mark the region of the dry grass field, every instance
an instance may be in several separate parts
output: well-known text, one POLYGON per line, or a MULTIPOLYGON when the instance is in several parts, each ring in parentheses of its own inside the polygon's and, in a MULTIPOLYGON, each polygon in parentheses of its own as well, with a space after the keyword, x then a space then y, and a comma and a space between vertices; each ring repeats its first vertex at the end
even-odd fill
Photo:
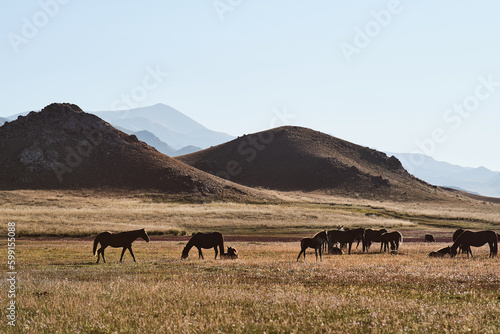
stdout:
MULTIPOLYGON (((403 242, 398 255, 380 254, 376 243, 368 255, 358 249, 351 255, 325 255, 322 262, 315 262, 313 250, 308 250, 306 261, 295 262, 300 249, 298 242, 263 242, 259 236, 308 236, 321 229, 341 226, 384 227, 403 231, 408 240, 417 239, 430 231, 439 236, 450 236, 457 226, 500 230, 500 206, 469 201, 458 207, 444 203, 409 204, 340 199, 310 195, 276 194, 297 201, 265 204, 211 202, 202 204, 175 203, 166 198, 141 194, 117 194, 70 192, 15 191, 0 193, 1 227, 5 236, 8 221, 16 222, 17 285, 17 326, 13 329, 7 326, 5 306, 1 308, 0 332, 27 333, 218 333, 264 332, 271 333, 392 333, 396 332, 435 333, 498 333, 500 329, 500 258, 488 259, 488 246, 473 249, 475 257, 429 258, 428 253, 450 243, 403 242), (122 231, 143 227, 152 235, 150 244, 138 239, 134 244, 134 252, 138 262, 134 263, 129 253, 125 254, 123 263, 119 263, 120 249, 106 249, 107 264, 96 264, 92 251, 92 236, 104 230, 122 231), (187 260, 179 260, 186 237, 172 236, 217 229, 228 236, 225 246, 235 246, 241 257, 236 260, 213 260, 213 250, 204 250, 205 260, 199 260, 194 248, 187 260), (253 241, 231 241, 242 235, 253 237, 253 241)), ((6 237, 0 240, 0 258, 7 259, 6 237)), ((3 279, 0 300, 6 306, 7 294, 3 279)))

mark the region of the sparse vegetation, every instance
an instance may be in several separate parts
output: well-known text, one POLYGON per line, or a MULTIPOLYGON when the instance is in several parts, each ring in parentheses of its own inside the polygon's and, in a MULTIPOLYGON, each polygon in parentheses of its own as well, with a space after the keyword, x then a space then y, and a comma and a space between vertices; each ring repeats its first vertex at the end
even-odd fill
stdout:
MULTIPOLYGON (((335 198, 312 194, 276 193, 283 201, 270 204, 215 202, 200 204, 145 200, 141 194, 56 191, 0 191, 0 215, 4 231, 8 221, 15 221, 18 238, 16 247, 18 279, 17 312, 16 333, 65 332, 79 333, 170 332, 232 333, 247 332, 305 332, 309 333, 340 332, 359 333, 426 332, 430 333, 465 332, 497 333, 500 329, 500 279, 498 273, 498 258, 488 259, 488 247, 475 249, 473 259, 461 255, 456 258, 429 258, 428 253, 450 244, 442 243, 411 243, 406 237, 422 238, 428 230, 437 236, 450 235, 456 226, 500 229, 500 206, 468 201, 458 207, 445 203, 397 203, 335 198), (398 255, 380 254, 376 245, 370 254, 361 254, 361 249, 354 249, 354 255, 324 256, 323 262, 316 263, 312 251, 307 252, 306 261, 295 262, 300 249, 298 242, 264 242, 265 237, 288 236, 292 238, 311 235, 320 229, 335 228, 342 225, 395 229, 402 230, 405 240, 398 255), (182 262, 180 257, 186 238, 164 240, 163 235, 190 235, 193 231, 219 231, 228 236, 252 236, 252 241, 227 241, 225 245, 236 247, 240 259, 233 261, 213 260, 211 254, 203 261, 194 256, 182 262), (96 258, 92 256, 92 237, 105 230, 122 231, 143 227, 150 233, 151 242, 135 241, 134 248, 137 264, 125 255, 124 263, 118 264, 121 249, 107 248, 107 264, 94 264, 96 258), (82 237, 87 239, 67 238, 60 240, 47 236, 82 237)), ((5 240, 0 240, 0 256, 6 257, 5 240)), ((8 332, 6 322, 0 322, 0 332, 8 332)), ((0 315, 3 319, 6 311, 2 308, 0 315)))
MULTIPOLYGON (((440 333, 451 332, 498 333, 500 324, 498 260, 487 259, 487 253, 481 249, 475 259, 459 258, 432 259, 426 255, 440 244, 404 244, 402 255, 372 254, 325 256, 322 263, 315 263, 311 252, 304 262, 294 262, 299 250, 297 243, 232 243, 240 252, 240 258, 234 261, 189 259, 181 262, 180 255, 183 245, 177 242, 153 241, 149 243, 138 241, 133 245, 138 264, 126 257, 123 264, 118 263, 120 251, 109 249, 108 264, 95 265, 89 241, 19 241, 19 258, 18 325, 14 332, 23 333, 58 332, 62 333, 163 332, 239 333, 244 332, 290 332, 313 333, 336 332, 362 333, 371 332, 417 332, 440 333)), ((6 323, 1 322, 0 331, 7 332, 6 323)))

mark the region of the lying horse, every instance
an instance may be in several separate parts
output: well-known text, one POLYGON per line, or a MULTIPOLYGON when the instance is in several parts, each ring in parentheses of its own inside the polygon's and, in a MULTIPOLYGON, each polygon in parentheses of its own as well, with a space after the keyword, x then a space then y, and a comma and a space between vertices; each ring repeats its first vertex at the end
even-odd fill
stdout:
POLYGON ((424 238, 425 242, 435 242, 435 240, 433 236, 433 235, 430 234, 426 234, 424 238))
POLYGON ((389 242, 390 244, 390 250, 397 250, 399 249, 399 245, 403 243, 403 237, 401 233, 397 231, 392 231, 394 232, 387 232, 382 234, 379 239, 381 243, 381 247, 380 252, 382 252, 382 247, 384 248, 384 252, 389 250, 389 242))
POLYGON ((238 253, 236 249, 231 247, 228 247, 227 253, 221 254, 221 259, 237 259, 238 257, 238 253))
POLYGON ((472 246, 476 247, 480 247, 488 243, 490 248, 490 252, 489 257, 493 257, 497 255, 498 251, 498 235, 493 231, 481 231, 477 232, 467 231, 463 231, 451 247, 450 254, 452 257, 456 256, 458 247, 461 245, 465 247, 469 247, 472 246))
POLYGON ((330 254, 337 255, 343 255, 343 251, 338 247, 332 247, 332 248, 329 252, 330 254))
POLYGON ((318 251, 319 253, 320 259, 322 262, 322 249, 323 243, 321 238, 310 238, 306 237, 301 240, 301 250, 297 258, 297 262, 299 260, 301 255, 303 254, 304 258, 304 262, 305 260, 305 256, 306 256, 305 252, 307 248, 311 248, 315 249, 316 261, 318 261, 318 251))
POLYGON ((374 230, 370 229, 366 229, 364 238, 362 239, 363 243, 363 252, 368 252, 372 242, 380 242, 380 237, 382 234, 387 232, 387 230, 386 229, 374 230))
POLYGON ((450 254, 451 247, 449 246, 443 248, 438 250, 439 251, 434 251, 429 254, 429 257, 443 257, 447 254, 450 254))
POLYGON ((215 252, 215 260, 219 254, 217 248, 219 246, 220 254, 224 254, 224 243, 222 234, 218 232, 213 232, 211 233, 197 233, 193 235, 184 248, 182 252, 181 259, 186 259, 190 250, 193 246, 197 248, 199 253, 199 258, 204 259, 201 248, 205 249, 214 248, 215 252))
POLYGON ((350 254, 353 242, 358 239, 363 239, 365 231, 363 228, 359 228, 355 229, 352 229, 344 231, 334 230, 328 231, 328 236, 329 240, 333 243, 337 242, 342 243, 340 244, 345 243, 349 244, 349 248, 348 253, 350 254))
POLYGON ((101 248, 97 252, 98 259, 96 263, 99 263, 101 253, 104 263, 106 263, 104 252, 105 249, 109 246, 117 248, 119 247, 123 247, 120 259, 121 263, 125 251, 128 249, 133 258, 134 262, 136 262, 136 260, 132 250, 132 242, 139 238, 139 237, 143 238, 147 243, 151 240, 144 229, 137 230, 117 233, 105 232, 101 233, 97 235, 94 241, 93 248, 93 253, 95 257, 97 246, 100 242, 101 248))
MULTIPOLYGON (((459 253, 470 255, 472 258, 472 254, 470 246, 459 245, 459 253)), ((460 235, 465 231, 464 229, 460 228, 455 231, 452 238, 453 242, 455 242, 460 235)))

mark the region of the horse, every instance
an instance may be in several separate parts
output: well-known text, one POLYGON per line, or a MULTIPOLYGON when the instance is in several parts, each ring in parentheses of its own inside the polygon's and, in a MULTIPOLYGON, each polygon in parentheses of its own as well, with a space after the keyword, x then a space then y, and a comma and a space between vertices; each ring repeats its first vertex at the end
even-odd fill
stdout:
POLYGON ((461 245, 465 247, 469 247, 472 246, 476 247, 480 247, 487 243, 490 248, 490 252, 489 257, 495 257, 498 252, 498 235, 493 231, 481 231, 477 232, 467 231, 463 231, 459 236, 453 244, 450 250, 450 254, 453 258, 457 253, 457 248, 461 245))
POLYGON ((136 262, 136 260, 132 250, 132 242, 139 238, 143 238, 148 243, 150 239, 144 228, 143 229, 124 232, 117 233, 105 232, 101 233, 97 235, 94 241, 93 248, 93 253, 95 257, 97 246, 100 242, 101 248, 97 252, 98 259, 96 263, 99 263, 101 253, 104 263, 106 263, 104 252, 105 248, 109 246, 117 248, 119 247, 123 247, 120 259, 120 263, 127 248, 128 249, 133 258, 134 262, 136 262))
POLYGON ((401 233, 397 231, 392 231, 394 232, 387 232, 382 234, 379 239, 381 243, 381 247, 380 252, 382 252, 382 247, 384 248, 384 252, 389 251, 389 242, 391 246, 390 250, 397 250, 399 249, 399 245, 403 243, 403 237, 401 233))
POLYGON ((329 243, 328 239, 328 235, 326 230, 324 230, 317 233, 312 237, 315 239, 320 239, 321 242, 322 240, 322 251, 325 252, 329 243))
POLYGON ((220 253, 221 255, 224 254, 224 243, 222 234, 218 232, 206 233, 202 233, 200 232, 193 235, 184 248, 182 252, 181 259, 186 259, 190 250, 193 246, 197 248, 199 253, 199 258, 204 259, 201 248, 205 249, 214 248, 215 252, 215 259, 217 259, 218 253, 217 247, 219 247, 220 253))
POLYGON ((365 230, 362 228, 358 228, 356 229, 351 229, 344 231, 334 230, 328 231, 327 235, 328 235, 329 240, 333 243, 338 242, 342 244, 343 243, 348 243, 349 245, 349 249, 348 253, 350 254, 351 252, 352 244, 355 240, 359 238, 363 239, 364 237, 365 230))
MULTIPOLYGON (((470 246, 459 245, 459 252, 463 254, 467 254, 468 257, 470 253, 471 258, 473 256, 472 253, 470 246)), ((465 231, 464 229, 460 228, 455 231, 452 238, 453 242, 455 242, 460 235, 465 231)))
POLYGON ((362 239, 363 245, 363 252, 368 252, 372 242, 380 242, 380 237, 382 234, 387 232, 387 230, 386 229, 374 230, 370 229, 366 229, 364 238, 362 239))
POLYGON ((237 259, 238 257, 238 253, 236 249, 231 247, 228 247, 227 253, 221 254, 221 259, 237 259))
POLYGON ((343 255, 343 251, 338 247, 332 247, 332 248, 329 252, 330 254, 337 255, 343 255))
POLYGON ((435 242, 435 240, 433 236, 433 235, 430 234, 426 234, 424 238, 425 242, 435 242))
POLYGON ((450 254, 451 247, 449 246, 442 248, 437 251, 434 251, 429 254, 429 257, 443 257, 447 254, 450 254))
POLYGON ((307 248, 311 248, 315 249, 316 261, 318 261, 318 252, 319 250, 320 261, 322 261, 322 250, 323 242, 321 238, 312 238, 306 237, 301 239, 301 250, 297 258, 298 262, 302 253, 304 257, 304 262, 305 260, 305 256, 306 256, 305 252, 307 248))

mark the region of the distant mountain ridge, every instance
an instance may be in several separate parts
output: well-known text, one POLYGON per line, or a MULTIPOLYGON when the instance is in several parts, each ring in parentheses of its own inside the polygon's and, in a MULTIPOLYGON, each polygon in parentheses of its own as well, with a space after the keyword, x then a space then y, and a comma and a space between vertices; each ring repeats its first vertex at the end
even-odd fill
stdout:
POLYGON ((234 139, 234 137, 224 133, 210 130, 177 110, 164 104, 157 104, 151 106, 119 111, 101 111, 91 112, 118 128, 127 129, 134 133, 145 130, 149 131, 165 143, 177 151, 187 146, 192 146, 206 148, 220 144, 234 139))
POLYGON ((408 171, 417 177, 430 183, 439 186, 443 186, 462 190, 490 197, 500 197, 500 172, 495 172, 483 167, 474 168, 455 165, 445 162, 438 161, 428 156, 421 154, 399 153, 389 153, 397 157, 408 171))
POLYGON ((142 130, 131 134, 136 135, 138 139, 144 142, 158 150, 158 151, 171 157, 175 157, 181 155, 192 153, 201 150, 201 148, 192 145, 186 146, 178 150, 175 149, 170 146, 162 141, 156 136, 152 133, 146 130, 142 130))

